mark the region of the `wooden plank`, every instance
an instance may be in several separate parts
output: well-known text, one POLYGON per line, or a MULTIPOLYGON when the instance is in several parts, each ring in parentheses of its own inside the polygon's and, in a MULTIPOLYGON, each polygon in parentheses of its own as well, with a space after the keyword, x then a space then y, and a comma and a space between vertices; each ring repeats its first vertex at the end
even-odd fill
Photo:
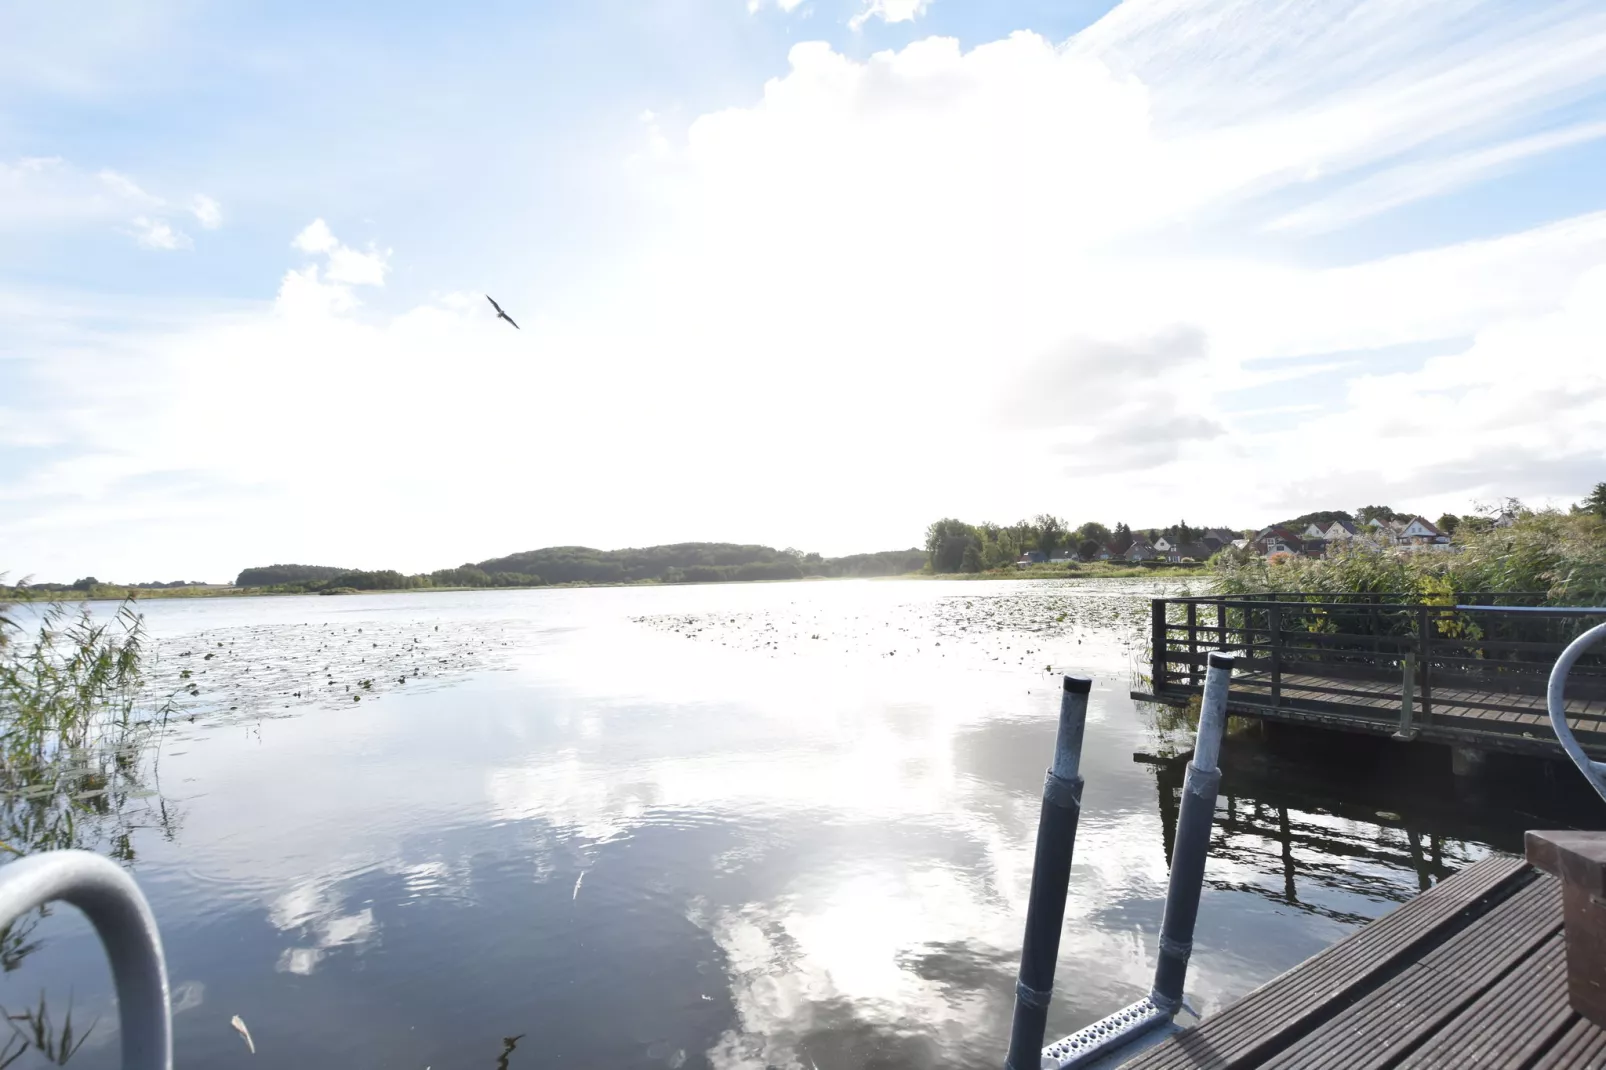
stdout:
POLYGON ((1520 1069, 1551 1048, 1577 1017, 1568 1004, 1564 937, 1558 933, 1476 1000, 1400 1064, 1401 1070, 1463 1070, 1467 1067, 1520 1069))
POLYGON ((1360 1070, 1390 1067, 1443 1026, 1508 971, 1562 929, 1560 882, 1546 874, 1481 916, 1474 923, 1261 1064, 1264 1070, 1360 1070))
POLYGON ((1256 1064, 1321 1023, 1345 1004, 1377 986, 1380 972, 1385 974, 1448 933, 1463 929, 1477 914, 1534 876, 1523 860, 1497 853, 1465 869, 1198 1024, 1170 1038, 1126 1064, 1126 1070, 1208 1070, 1256 1064))
POLYGON ((1591 1068, 1595 1070, 1606 1065, 1606 1032, 1585 1019, 1577 1018, 1546 1054, 1533 1064, 1531 1070, 1577 1070, 1581 1068, 1591 1068))

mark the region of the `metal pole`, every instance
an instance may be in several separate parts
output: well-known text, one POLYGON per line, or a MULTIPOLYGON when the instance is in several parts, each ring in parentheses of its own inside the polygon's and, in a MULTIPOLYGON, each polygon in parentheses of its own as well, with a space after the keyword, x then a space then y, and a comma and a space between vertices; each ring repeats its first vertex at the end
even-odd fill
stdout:
POLYGON ((1159 956, 1150 1001, 1165 1013, 1172 1014, 1182 1003, 1184 982, 1201 895, 1203 877, 1220 777, 1218 757, 1225 726, 1229 682, 1234 658, 1218 653, 1210 654, 1193 759, 1189 762, 1179 812, 1167 894, 1161 927, 1159 956))
POLYGON ((123 1070, 172 1070, 172 1051, 169 994, 165 965, 154 917, 133 879, 112 861, 88 851, 59 850, 26 857, 0 868, 0 927, 8 925, 22 915, 52 901, 64 900, 79 908, 93 924, 110 960, 117 997, 123 1070))
POLYGON ((1091 680, 1067 675, 1063 681, 1063 693, 1053 763, 1046 776, 1037 839, 1006 1070, 1039 1070, 1062 927, 1083 783, 1079 769, 1091 680))

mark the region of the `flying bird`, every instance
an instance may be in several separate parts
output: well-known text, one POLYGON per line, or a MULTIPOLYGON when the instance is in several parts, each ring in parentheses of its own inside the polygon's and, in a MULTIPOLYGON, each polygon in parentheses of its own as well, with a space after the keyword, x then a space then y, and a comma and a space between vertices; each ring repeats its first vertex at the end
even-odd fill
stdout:
POLYGON ((496 311, 498 318, 503 319, 510 323, 515 329, 519 329, 518 325, 498 304, 495 300, 486 295, 487 299, 496 311))

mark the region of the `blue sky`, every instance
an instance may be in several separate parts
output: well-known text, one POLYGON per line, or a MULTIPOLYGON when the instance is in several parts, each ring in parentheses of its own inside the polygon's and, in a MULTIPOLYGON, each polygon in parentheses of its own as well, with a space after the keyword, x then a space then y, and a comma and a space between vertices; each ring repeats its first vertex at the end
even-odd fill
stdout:
POLYGON ((1309 509, 1385 502, 1435 513, 1509 495, 1567 502, 1606 474, 1606 3, 1164 0, 989 4, 939 0, 606 2, 565 5, 76 4, 0 7, 0 568, 19 576, 218 579, 274 559, 422 570, 556 542, 611 546, 688 539, 752 540, 837 553, 912 544, 939 514, 1005 521, 1046 510, 1077 520, 1257 524, 1309 509), (521 322, 519 333, 489 318, 488 291, 521 322))

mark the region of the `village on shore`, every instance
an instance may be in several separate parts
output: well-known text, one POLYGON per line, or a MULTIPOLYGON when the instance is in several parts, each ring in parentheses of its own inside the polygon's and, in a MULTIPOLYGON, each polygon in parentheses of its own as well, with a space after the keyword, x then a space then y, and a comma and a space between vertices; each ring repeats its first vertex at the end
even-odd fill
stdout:
POLYGON ((1044 564, 1081 562, 1178 563, 1204 563, 1224 551, 1267 558, 1282 555, 1316 558, 1325 557, 1330 547, 1354 540, 1366 540, 1375 545, 1413 549, 1449 549, 1456 524, 1482 522, 1496 527, 1509 526, 1512 517, 1503 513, 1494 518, 1442 516, 1437 524, 1420 515, 1373 516, 1363 522, 1341 517, 1308 520, 1302 527, 1295 523, 1274 525, 1258 530, 1237 531, 1226 528, 1189 529, 1184 525, 1163 530, 1129 531, 1120 525, 1116 535, 1104 543, 1057 550, 1051 554, 1029 549, 1014 562, 1018 569, 1044 564))

